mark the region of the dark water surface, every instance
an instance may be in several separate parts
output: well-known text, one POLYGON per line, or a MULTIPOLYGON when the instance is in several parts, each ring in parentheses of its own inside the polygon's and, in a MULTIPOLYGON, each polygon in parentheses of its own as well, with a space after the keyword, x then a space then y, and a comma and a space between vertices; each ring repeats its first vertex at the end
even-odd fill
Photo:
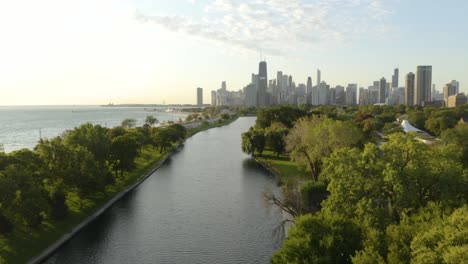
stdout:
POLYGON ((267 209, 262 194, 265 188, 276 189, 273 177, 243 154, 240 148, 241 134, 254 124, 255 118, 243 117, 230 125, 202 132, 187 140, 184 146, 156 172, 134 191, 122 199, 65 245, 45 263, 268 263, 271 255, 281 244, 273 235, 273 231, 281 221, 281 213, 274 209, 267 209))

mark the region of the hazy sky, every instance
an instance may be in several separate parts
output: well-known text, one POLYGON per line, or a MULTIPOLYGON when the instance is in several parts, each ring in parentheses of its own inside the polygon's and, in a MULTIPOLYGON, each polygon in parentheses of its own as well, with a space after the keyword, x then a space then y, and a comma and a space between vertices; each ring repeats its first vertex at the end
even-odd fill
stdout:
POLYGON ((404 84, 404 74, 415 70, 417 65, 433 65, 433 81, 439 90, 452 79, 460 80, 461 91, 468 92, 468 1, 462 0, 429 1, 425 0, 187 0, 124 0, 118 1, 96 0, 29 0, 0 0, 0 105, 60 104, 155 103, 196 103, 196 87, 204 87, 204 102, 209 102, 211 90, 219 89, 222 80, 227 81, 228 90, 238 90, 249 83, 251 72, 257 72, 261 53, 267 59, 269 79, 275 78, 277 69, 292 75, 296 83, 305 83, 307 76, 312 76, 314 84, 317 67, 322 70, 322 79, 333 86, 354 83, 366 87, 382 77, 391 79, 394 67, 400 67, 400 87, 404 84))

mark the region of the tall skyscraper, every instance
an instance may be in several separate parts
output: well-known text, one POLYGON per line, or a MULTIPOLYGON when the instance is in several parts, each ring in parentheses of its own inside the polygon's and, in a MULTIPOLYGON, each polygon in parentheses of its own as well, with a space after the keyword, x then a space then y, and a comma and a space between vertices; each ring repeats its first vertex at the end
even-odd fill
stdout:
POLYGON ((390 87, 394 88, 398 88, 399 82, 399 69, 397 68, 394 69, 394 74, 392 76, 392 86, 390 87))
POLYGON ((197 106, 202 106, 203 104, 203 89, 199 87, 198 89, 197 87, 197 106))
POLYGON ((408 106, 413 106, 415 101, 414 97, 415 91, 415 74, 411 72, 406 75, 405 86, 405 104, 408 106))
POLYGON ((343 86, 339 86, 338 84, 335 89, 335 93, 336 97, 335 102, 337 105, 345 105, 346 103, 346 96, 345 91, 343 86))
POLYGON ((306 94, 307 104, 311 104, 312 87, 312 78, 310 77, 308 77, 307 82, 306 90, 306 94))
POLYGON ((277 82, 277 86, 279 91, 282 91, 282 75, 283 77, 282 71, 278 71, 277 74, 277 79, 276 77, 277 82))
POLYGON ((321 72, 318 68, 317 73, 317 86, 319 86, 321 82, 321 72))
POLYGON ((386 79, 382 77, 379 84, 379 103, 385 103, 386 97, 386 79))
POLYGON ((226 85, 226 81, 223 81, 222 83, 222 87, 221 88, 222 92, 226 92, 227 88, 226 85))
POLYGON ((346 91, 345 99, 346 105, 356 105, 357 103, 357 84, 348 84, 346 91))
POLYGON ((217 101, 216 99, 217 95, 216 91, 212 91, 211 94, 211 104, 212 106, 216 106, 216 101, 217 101))
POLYGON ((422 106, 426 106, 424 105, 432 101, 431 91, 432 85, 432 66, 417 66, 416 74, 415 89, 415 100, 414 104, 422 106))
POLYGON ((267 72, 267 65, 265 61, 261 61, 259 64, 258 82, 257 99, 257 107, 261 108, 266 106, 267 104, 267 87, 268 83, 267 72))

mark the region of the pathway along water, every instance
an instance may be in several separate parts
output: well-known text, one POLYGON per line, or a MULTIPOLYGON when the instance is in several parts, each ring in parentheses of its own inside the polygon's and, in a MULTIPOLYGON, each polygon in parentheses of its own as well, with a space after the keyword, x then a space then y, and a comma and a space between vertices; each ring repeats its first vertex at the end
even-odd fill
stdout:
POLYGON ((184 146, 158 170, 140 186, 113 206, 55 253, 45 263, 245 263, 268 263, 271 255, 280 246, 280 242, 274 237, 273 232, 281 221, 281 213, 276 209, 268 208, 265 204, 262 193, 267 188, 276 190, 274 178, 260 166, 240 151, 241 134, 254 124, 255 118, 244 117, 229 125, 202 132, 187 140, 184 146))

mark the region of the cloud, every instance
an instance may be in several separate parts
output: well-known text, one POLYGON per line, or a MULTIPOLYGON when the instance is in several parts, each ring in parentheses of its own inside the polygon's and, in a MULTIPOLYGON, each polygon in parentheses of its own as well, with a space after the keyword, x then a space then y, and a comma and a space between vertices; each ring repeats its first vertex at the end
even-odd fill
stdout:
POLYGON ((387 3, 381 0, 256 0, 214 0, 203 6, 201 19, 196 19, 184 16, 180 14, 170 16, 165 14, 153 15, 137 13, 136 19, 143 22, 151 22, 159 25, 171 31, 175 31, 217 42, 252 52, 262 52, 269 55, 280 56, 293 52, 300 47, 308 47, 320 44, 340 42, 363 37, 382 34, 382 29, 386 29, 386 19, 391 13, 387 3))

